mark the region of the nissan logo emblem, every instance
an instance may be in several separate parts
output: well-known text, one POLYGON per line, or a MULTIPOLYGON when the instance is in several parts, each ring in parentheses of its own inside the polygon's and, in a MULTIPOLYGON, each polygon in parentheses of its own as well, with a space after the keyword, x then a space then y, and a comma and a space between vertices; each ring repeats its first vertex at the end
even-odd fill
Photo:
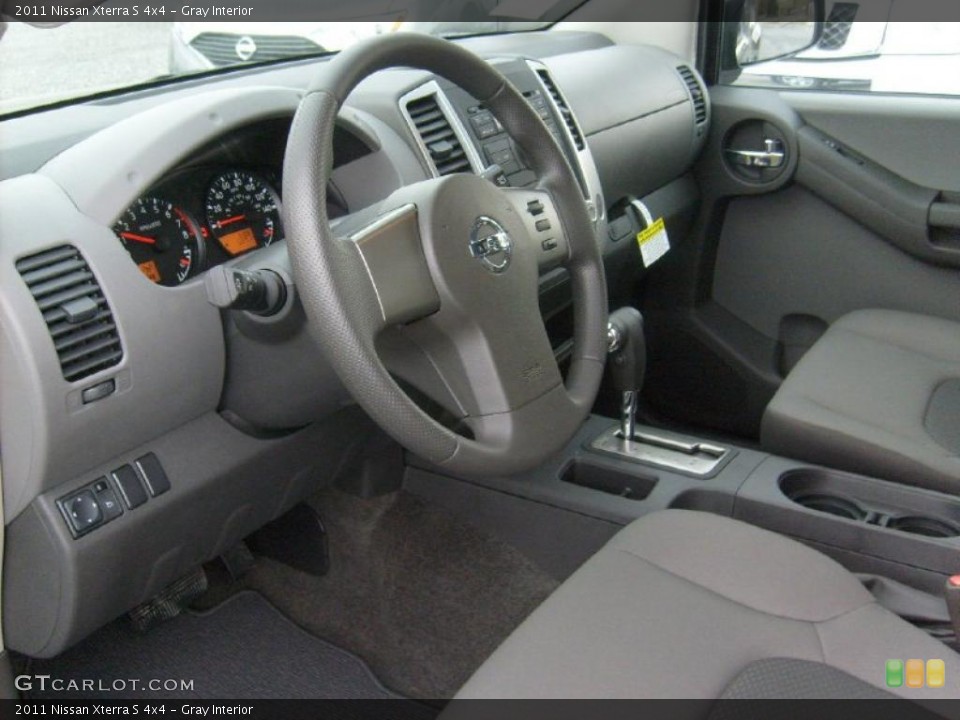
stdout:
POLYGON ((238 58, 242 61, 249 61, 257 51, 257 46, 254 40, 249 36, 242 36, 237 42, 235 46, 235 52, 238 58))
POLYGON ((505 272, 511 263, 513 251, 513 243, 509 234, 497 221, 481 215, 475 222, 470 234, 469 249, 471 256, 479 260, 487 270, 495 274, 499 274, 505 272))

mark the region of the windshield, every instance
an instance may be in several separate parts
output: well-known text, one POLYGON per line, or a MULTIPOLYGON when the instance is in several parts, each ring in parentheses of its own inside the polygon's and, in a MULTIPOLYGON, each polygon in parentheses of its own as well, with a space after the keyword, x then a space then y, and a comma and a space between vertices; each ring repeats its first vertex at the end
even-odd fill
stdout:
POLYGON ((25 110, 108 91, 132 87, 167 77, 177 77, 220 69, 337 52, 367 37, 397 32, 419 32, 443 37, 527 31, 548 27, 550 22, 504 21, 468 22, 406 22, 398 16, 377 22, 74 22, 53 27, 39 27, 19 22, 8 24, 0 42, 0 115, 25 110))

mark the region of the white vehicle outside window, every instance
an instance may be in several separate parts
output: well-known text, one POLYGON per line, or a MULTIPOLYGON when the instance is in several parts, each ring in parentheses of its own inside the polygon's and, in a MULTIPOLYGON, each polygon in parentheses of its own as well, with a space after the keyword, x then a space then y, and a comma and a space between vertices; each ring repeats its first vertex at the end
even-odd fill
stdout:
MULTIPOLYGON (((899 0, 864 0, 860 2, 838 2, 828 6, 823 36, 815 46, 795 55, 765 62, 753 63, 751 57, 740 57, 744 70, 734 85, 797 89, 950 95, 960 95, 960 22, 913 21, 910 17, 924 17, 921 4, 899 0)), ((765 50, 763 46, 768 37, 775 38, 789 31, 780 23, 761 23, 761 26, 776 25, 781 27, 762 27, 760 57, 776 55, 775 49, 765 50)))

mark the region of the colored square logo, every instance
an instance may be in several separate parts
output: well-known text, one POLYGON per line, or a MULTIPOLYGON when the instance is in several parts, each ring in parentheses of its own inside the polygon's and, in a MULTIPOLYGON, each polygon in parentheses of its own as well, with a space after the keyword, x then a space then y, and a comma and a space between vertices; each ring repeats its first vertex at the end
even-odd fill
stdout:
POLYGON ((945 664, 943 660, 936 659, 927 661, 926 670, 926 683, 928 688, 943 688, 945 685, 945 664))
POLYGON ((902 660, 888 660, 886 663, 886 685, 892 688, 901 687, 904 682, 904 664, 902 660))
POLYGON ((906 685, 909 688, 921 688, 924 686, 925 664, 923 660, 915 659, 910 659, 906 661, 905 669, 906 685))

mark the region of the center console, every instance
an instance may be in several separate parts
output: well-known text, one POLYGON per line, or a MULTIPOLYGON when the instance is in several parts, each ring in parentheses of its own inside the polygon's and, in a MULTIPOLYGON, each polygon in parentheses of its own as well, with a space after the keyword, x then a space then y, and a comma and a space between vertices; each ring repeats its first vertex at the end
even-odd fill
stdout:
POLYGON ((491 530, 518 546, 560 577, 574 570, 621 527, 646 514, 663 509, 688 509, 730 516, 798 540, 830 556, 852 572, 888 579, 907 587, 922 601, 895 611, 927 625, 947 622, 942 590, 947 578, 960 572, 960 498, 837 471, 769 455, 756 450, 638 425, 634 442, 623 441, 617 421, 593 415, 562 454, 536 472, 509 478, 489 478, 458 484, 413 461, 405 486, 462 514, 482 527, 489 520, 491 530), (682 464, 717 461, 715 468, 705 474, 682 464))

